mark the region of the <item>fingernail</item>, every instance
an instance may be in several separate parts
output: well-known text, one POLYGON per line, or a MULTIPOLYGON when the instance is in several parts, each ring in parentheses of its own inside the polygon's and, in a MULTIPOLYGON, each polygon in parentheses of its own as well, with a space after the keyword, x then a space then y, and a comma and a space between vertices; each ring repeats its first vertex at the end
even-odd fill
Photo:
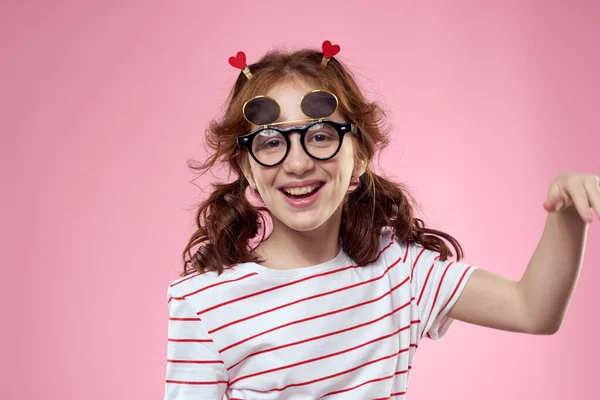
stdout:
POLYGON ((558 202, 556 206, 555 211, 560 211, 561 207, 562 208, 564 204, 561 200, 561 202, 558 202))

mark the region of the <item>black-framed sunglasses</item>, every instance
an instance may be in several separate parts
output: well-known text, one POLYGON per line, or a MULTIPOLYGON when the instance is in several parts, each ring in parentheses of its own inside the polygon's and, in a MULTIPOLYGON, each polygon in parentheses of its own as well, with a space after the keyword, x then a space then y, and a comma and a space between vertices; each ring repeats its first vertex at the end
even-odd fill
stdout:
POLYGON ((276 126, 263 126, 250 133, 237 137, 237 143, 240 148, 245 147, 257 163, 266 167, 275 166, 283 162, 289 153, 291 147, 290 134, 294 132, 300 132, 300 142, 304 150, 311 158, 322 161, 331 159, 339 152, 345 134, 351 132, 356 133, 356 125, 349 123, 340 123, 328 120, 320 119, 313 121, 302 127, 292 127, 284 129, 276 126))
POLYGON ((300 99, 300 108, 307 119, 291 121, 276 122, 280 115, 280 106, 274 98, 262 95, 254 97, 245 103, 242 110, 244 117, 248 122, 261 127, 250 133, 238 137, 237 143, 240 148, 246 148, 257 163, 267 167, 275 166, 283 162, 287 156, 291 147, 290 134, 294 132, 300 132, 300 142, 305 152, 315 160, 327 160, 332 158, 339 152, 344 135, 349 132, 356 132, 356 127, 352 124, 343 124, 324 119, 335 113, 338 107, 338 98, 332 93, 317 89, 307 93, 300 99), (313 121, 302 127, 295 127, 284 129, 276 127, 279 125, 307 121, 313 121))

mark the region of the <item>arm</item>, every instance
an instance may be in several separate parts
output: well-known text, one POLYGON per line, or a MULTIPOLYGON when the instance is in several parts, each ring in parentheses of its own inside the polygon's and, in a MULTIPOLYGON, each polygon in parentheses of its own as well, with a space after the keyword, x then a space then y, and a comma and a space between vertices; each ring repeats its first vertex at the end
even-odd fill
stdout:
POLYGON ((559 176, 551 188, 545 208, 553 211, 548 216, 542 237, 520 281, 514 281, 480 269, 474 272, 458 300, 448 315, 452 318, 475 324, 503 330, 540 334, 551 334, 556 332, 562 323, 578 278, 583 258, 587 229, 586 219, 589 223, 589 206, 593 206, 600 216, 600 188, 597 177, 587 177, 576 174, 565 174, 559 176), (561 201, 567 206, 558 212, 556 205, 561 201))

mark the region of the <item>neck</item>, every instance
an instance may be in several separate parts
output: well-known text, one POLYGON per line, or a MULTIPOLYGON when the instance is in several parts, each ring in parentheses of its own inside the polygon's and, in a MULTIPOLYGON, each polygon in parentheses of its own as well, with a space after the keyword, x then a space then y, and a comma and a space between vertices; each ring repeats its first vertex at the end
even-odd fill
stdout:
POLYGON ((336 257, 339 252, 339 236, 341 221, 341 206, 329 220, 315 230, 304 232, 295 231, 273 218, 273 230, 268 239, 261 243, 258 249, 261 257, 265 260, 262 264, 267 267, 277 269, 295 269, 324 263, 336 257))

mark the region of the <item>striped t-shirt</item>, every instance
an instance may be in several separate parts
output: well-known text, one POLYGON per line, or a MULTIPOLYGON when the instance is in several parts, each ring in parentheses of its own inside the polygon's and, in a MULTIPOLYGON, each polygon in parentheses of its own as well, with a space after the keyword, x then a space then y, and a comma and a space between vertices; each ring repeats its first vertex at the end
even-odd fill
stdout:
POLYGON ((332 260, 313 266, 290 270, 275 270, 250 262, 229 267, 219 276, 214 272, 190 275, 173 282, 168 289, 169 308, 168 347, 165 400, 236 399, 405 399, 411 366, 421 338, 441 339, 452 321, 447 314, 459 297, 469 277, 476 267, 451 261, 440 262, 439 253, 412 242, 398 242, 389 230, 383 230, 376 261, 360 268, 342 251, 332 260))

